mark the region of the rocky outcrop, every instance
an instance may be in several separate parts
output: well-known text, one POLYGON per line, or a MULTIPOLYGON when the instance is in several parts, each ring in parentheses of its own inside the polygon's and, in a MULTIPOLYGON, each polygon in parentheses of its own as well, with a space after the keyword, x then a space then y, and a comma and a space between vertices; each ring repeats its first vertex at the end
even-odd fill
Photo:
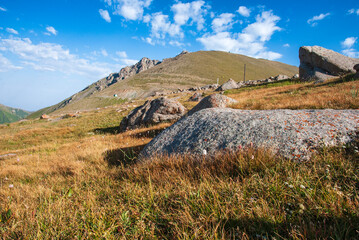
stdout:
POLYGON ((239 88, 239 86, 233 79, 229 79, 228 81, 219 87, 216 91, 225 91, 227 90, 239 88))
POLYGON ((299 49, 299 56, 300 60, 299 75, 302 80, 311 81, 317 81, 321 82, 331 78, 343 75, 350 73, 354 73, 354 65, 359 63, 359 59, 350 58, 343 55, 334 51, 317 46, 304 46, 299 49))
POLYGON ((354 67, 354 68, 356 71, 356 73, 354 77, 356 78, 354 79, 359 79, 359 64, 356 64, 354 67))
POLYGON ((44 114, 40 116, 40 119, 50 119, 50 116, 49 116, 45 114, 44 114))
POLYGON ((203 99, 203 95, 204 94, 200 93, 197 92, 193 94, 189 99, 189 101, 193 101, 197 102, 202 100, 203 99))
POLYGON ((146 126, 166 121, 173 121, 177 120, 183 116, 186 112, 186 108, 176 100, 172 99, 162 98, 158 98, 158 99, 146 101, 143 105, 136 108, 130 112, 128 116, 123 119, 120 124, 120 130, 124 131, 137 128, 141 126, 146 126))
POLYGON ((238 101, 235 100, 226 96, 219 94, 213 94, 211 95, 206 97, 199 102, 194 108, 189 111, 187 115, 189 116, 201 110, 209 108, 225 108, 232 104, 234 104, 238 102, 238 101))
POLYGON ((312 152, 319 147, 324 146, 332 146, 349 143, 357 137, 359 125, 359 110, 259 110, 251 111, 247 110, 225 109, 211 108, 213 109, 205 109, 181 120, 165 130, 152 140, 144 149, 141 154, 143 159, 158 154, 197 154, 201 155, 205 152, 209 155, 213 155, 217 153, 221 150, 236 151, 249 147, 260 148, 270 150, 283 156, 290 159, 303 160, 308 160, 312 152))

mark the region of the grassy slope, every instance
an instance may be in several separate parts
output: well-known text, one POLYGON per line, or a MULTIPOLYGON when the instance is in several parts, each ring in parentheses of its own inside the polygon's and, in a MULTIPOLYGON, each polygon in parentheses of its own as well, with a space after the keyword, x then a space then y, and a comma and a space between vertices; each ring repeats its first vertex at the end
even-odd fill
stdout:
MULTIPOLYGON (((57 111, 57 113, 70 112, 87 109, 93 109, 118 103, 123 99, 127 99, 147 97, 152 93, 156 91, 163 91, 176 90, 179 88, 187 88, 216 83, 216 79, 219 78, 221 84, 231 78, 237 81, 243 80, 243 65, 247 64, 246 79, 261 79, 280 74, 285 74, 291 77, 298 72, 298 68, 296 67, 281 63, 262 59, 255 59, 241 55, 215 51, 201 51, 188 54, 175 58, 165 60, 163 63, 137 75, 117 83, 102 91, 78 101, 73 101, 72 103, 57 111), (119 95, 117 100, 112 96, 115 94, 119 95)), ((51 113, 59 106, 57 104, 49 108, 38 111, 42 113, 51 113)), ((42 115, 36 113, 29 117, 42 115)))
MULTIPOLYGON (((50 122, 38 120, 16 123, 0 127, 0 155, 13 152, 18 153, 18 158, 0 160, 0 235, 4 238, 24 239, 73 238, 136 239, 140 238, 149 239, 262 239, 266 238, 315 239, 331 238, 352 239, 358 238, 359 212, 359 155, 356 148, 325 149, 314 156, 311 162, 300 164, 286 161, 263 150, 258 151, 251 149, 232 155, 219 156, 210 162, 195 162, 185 158, 167 159, 155 159, 151 162, 142 164, 133 162, 138 151, 162 129, 171 124, 164 124, 117 134, 119 123, 129 110, 117 114, 118 105, 97 111, 82 113, 80 117, 50 122)), ((336 108, 359 107, 358 95, 353 90, 359 89, 359 81, 334 81, 327 84, 318 85, 286 82, 238 91, 232 91, 227 94, 238 99, 244 99, 240 106, 246 109, 273 109, 279 100, 284 103, 280 107, 299 108, 308 105, 318 108, 332 106, 336 108), (257 94, 273 98, 258 105, 247 104, 258 101, 257 94), (290 93, 296 93, 297 101, 290 93), (302 96, 306 98, 307 103, 301 100, 302 96)), ((191 108, 186 100, 190 95, 183 95, 180 100, 191 108)))
POLYGON ((8 107, 0 104, 0 124, 5 123, 9 123, 13 122, 26 118, 30 113, 30 112, 19 109, 8 107))

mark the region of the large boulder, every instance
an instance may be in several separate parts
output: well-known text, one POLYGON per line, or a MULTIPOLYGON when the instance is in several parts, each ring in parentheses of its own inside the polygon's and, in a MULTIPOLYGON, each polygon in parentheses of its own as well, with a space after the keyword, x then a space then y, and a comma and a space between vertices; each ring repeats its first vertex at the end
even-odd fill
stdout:
POLYGON ((345 56, 337 52, 317 46, 304 46, 299 49, 299 55, 300 61, 299 74, 301 79, 308 81, 324 81, 331 78, 346 74, 355 72, 353 68, 355 64, 359 64, 359 59, 356 59, 345 56))
POLYGON ((219 87, 218 87, 216 91, 223 91, 233 89, 239 88, 239 87, 238 83, 233 80, 234 79, 229 79, 228 81, 219 87))
POLYGON ((177 120, 183 116, 186 112, 186 108, 180 103, 177 100, 164 98, 164 97, 149 101, 151 100, 146 101, 143 105, 136 108, 130 112, 128 116, 127 116, 121 121, 120 126, 121 131, 125 131, 129 129, 133 129, 142 126, 146 126, 166 121, 172 121, 177 120))
POLYGON ((202 154, 205 152, 209 155, 213 155, 222 150, 237 151, 249 147, 262 148, 270 150, 283 156, 290 159, 303 160, 307 160, 315 149, 322 146, 332 146, 349 143, 354 140, 357 136, 359 124, 359 110, 256 110, 252 111, 248 110, 224 109, 213 108, 203 110, 196 113, 189 117, 184 118, 165 130, 152 140, 143 150, 141 154, 143 159, 159 154, 169 155, 176 154, 202 154))
POLYGON ((213 94, 209 96, 208 96, 203 99, 193 108, 188 112, 187 116, 189 116, 201 110, 209 108, 225 108, 232 104, 234 104, 238 102, 238 101, 235 100, 226 96, 219 94, 213 94))
POLYGON ((359 79, 359 64, 357 64, 353 67, 354 69, 355 71, 356 69, 356 73, 354 77, 356 78, 354 79, 359 79))

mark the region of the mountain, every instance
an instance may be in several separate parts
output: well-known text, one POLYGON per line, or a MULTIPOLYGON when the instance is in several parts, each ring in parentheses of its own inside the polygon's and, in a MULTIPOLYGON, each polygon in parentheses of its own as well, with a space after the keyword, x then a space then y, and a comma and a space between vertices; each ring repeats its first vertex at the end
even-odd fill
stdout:
POLYGON ((7 123, 15 122, 22 119, 26 118, 30 113, 30 112, 20 109, 8 107, 0 104, 0 124, 7 123))
POLYGON ((215 51, 202 51, 190 53, 185 51, 173 58, 164 59, 162 62, 145 58, 133 66, 123 68, 119 73, 113 73, 89 86, 80 92, 53 106, 40 110, 30 116, 37 117, 43 113, 48 113, 56 112, 60 113, 96 108, 117 103, 126 99, 133 99, 144 98, 150 96, 156 92, 167 92, 176 90, 179 88, 187 88, 216 83, 218 77, 220 85, 231 78, 238 82, 243 81, 244 71, 244 63, 246 66, 246 80, 262 79, 281 74, 292 76, 298 73, 297 67, 274 61, 262 59, 257 59, 242 55, 225 52, 215 51))

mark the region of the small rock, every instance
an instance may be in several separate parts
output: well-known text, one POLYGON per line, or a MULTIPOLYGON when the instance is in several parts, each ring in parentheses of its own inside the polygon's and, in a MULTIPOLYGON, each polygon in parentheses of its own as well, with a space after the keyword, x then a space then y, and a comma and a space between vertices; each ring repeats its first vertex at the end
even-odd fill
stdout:
POLYGON ((232 89, 236 89, 239 88, 238 84, 233 79, 229 79, 229 80, 218 88, 217 89, 216 91, 224 91, 232 89))
POLYGON ((201 110, 208 108, 225 108, 232 104, 234 104, 238 102, 238 101, 235 100, 226 96, 218 94, 213 94, 209 96, 208 96, 203 99, 192 109, 188 112, 187 116, 189 116, 201 110))

